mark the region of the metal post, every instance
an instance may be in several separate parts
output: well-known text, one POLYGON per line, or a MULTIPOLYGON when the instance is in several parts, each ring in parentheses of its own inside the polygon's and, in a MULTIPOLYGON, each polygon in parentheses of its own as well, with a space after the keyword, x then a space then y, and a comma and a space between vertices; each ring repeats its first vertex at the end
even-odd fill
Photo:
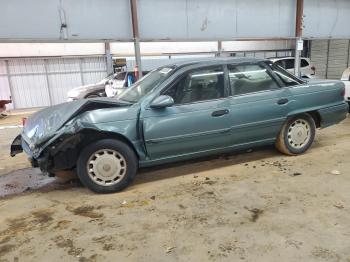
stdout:
POLYGON ((106 63, 107 75, 113 74, 114 72, 113 66, 113 62, 112 55, 110 49, 110 42, 105 42, 105 49, 106 63))
POLYGON ((347 66, 349 69, 350 63, 349 65, 350 55, 350 40, 348 41, 348 45, 347 60, 347 66))
POLYGON ((5 60, 5 64, 7 76, 10 92, 10 98, 12 101, 13 109, 16 109, 16 104, 15 104, 16 102, 13 96, 14 93, 12 83, 10 71, 9 64, 9 60, 5 60))
POLYGON ((48 72, 48 68, 47 61, 45 58, 43 61, 44 65, 45 75, 45 77, 47 85, 47 88, 49 100, 50 106, 54 105, 53 104, 53 101, 51 91, 49 77, 48 72))
POLYGON ((328 73, 329 65, 329 61, 330 45, 330 40, 328 40, 327 43, 327 47, 326 62, 326 67, 325 74, 325 78, 328 79, 328 73))
POLYGON ((301 39, 302 41, 302 24, 303 16, 304 0, 297 0, 296 13, 296 23, 295 34, 296 38, 295 45, 295 58, 294 71, 295 75, 300 77, 300 62, 301 50, 298 50, 298 44, 301 39))
POLYGON ((132 27, 133 31, 134 48, 135 52, 135 58, 137 67, 139 74, 139 78, 141 78, 143 76, 142 71, 141 56, 140 47, 140 40, 139 33, 138 22, 137 7, 136 0, 130 0, 131 8, 132 27))
POLYGON ((218 45, 218 51, 217 56, 220 57, 222 53, 222 41, 219 40, 217 43, 218 45))
POLYGON ((83 75, 83 71, 82 60, 84 59, 80 58, 79 59, 79 70, 81 81, 81 85, 85 85, 84 77, 83 75))

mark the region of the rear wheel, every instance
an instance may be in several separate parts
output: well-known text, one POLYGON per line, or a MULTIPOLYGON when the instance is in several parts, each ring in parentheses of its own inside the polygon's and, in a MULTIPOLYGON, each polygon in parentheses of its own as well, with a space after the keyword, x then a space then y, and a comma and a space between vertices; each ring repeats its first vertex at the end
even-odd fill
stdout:
POLYGON ((314 140, 316 129, 315 123, 313 119, 310 115, 306 114, 302 114, 294 117, 288 120, 283 126, 278 136, 276 143, 276 148, 281 152, 288 155, 296 155, 301 154, 308 150, 312 144, 314 140))
POLYGON ((77 170, 78 176, 83 184, 91 190, 97 193, 111 193, 119 191, 127 187, 134 178, 137 172, 138 166, 137 158, 133 150, 128 145, 121 141, 110 139, 103 139, 88 145, 82 151, 78 159, 77 166, 77 170))

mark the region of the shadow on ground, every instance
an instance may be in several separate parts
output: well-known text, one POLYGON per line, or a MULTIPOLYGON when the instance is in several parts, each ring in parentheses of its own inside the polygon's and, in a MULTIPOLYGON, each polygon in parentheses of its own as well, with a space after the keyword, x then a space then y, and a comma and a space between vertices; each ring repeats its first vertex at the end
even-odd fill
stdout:
MULTIPOLYGON (((147 168, 140 169, 137 176, 132 184, 133 186, 142 184, 171 178, 179 176, 185 176, 205 171, 208 171, 229 166, 241 164, 273 157, 280 155, 271 147, 257 148, 254 152, 250 150, 243 152, 236 152, 234 153, 196 159, 170 164, 147 168)), ((5 175, 0 176, 0 198, 7 197, 24 193, 37 192, 49 192, 55 190, 64 190, 82 186, 77 179, 66 180, 54 177, 49 177, 36 168, 26 168, 19 170, 13 171, 5 175)))

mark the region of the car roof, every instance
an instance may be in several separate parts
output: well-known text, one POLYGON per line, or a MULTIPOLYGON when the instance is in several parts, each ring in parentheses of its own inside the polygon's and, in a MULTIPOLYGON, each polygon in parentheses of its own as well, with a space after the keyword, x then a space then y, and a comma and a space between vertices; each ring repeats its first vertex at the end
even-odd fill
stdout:
POLYGON ((161 67, 176 67, 176 68, 194 65, 200 66, 213 65, 219 65, 229 63, 235 64, 244 63, 256 63, 265 61, 269 61, 265 59, 250 58, 242 57, 244 58, 224 57, 218 57, 214 58, 198 59, 182 61, 167 65, 161 67))

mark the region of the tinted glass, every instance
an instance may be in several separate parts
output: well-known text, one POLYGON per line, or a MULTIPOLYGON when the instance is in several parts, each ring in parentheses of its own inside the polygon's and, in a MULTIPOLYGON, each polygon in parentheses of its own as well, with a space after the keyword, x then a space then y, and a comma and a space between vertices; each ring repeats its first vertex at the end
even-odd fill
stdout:
POLYGON ((281 81, 287 86, 292 86, 297 85, 302 83, 304 82, 297 78, 296 77, 275 64, 270 64, 270 65, 272 69, 276 74, 281 81))
POLYGON ((183 104, 207 100, 216 99, 224 97, 224 75, 222 67, 215 67, 197 70, 192 71, 188 73, 184 76, 172 87, 163 94, 171 96, 174 100, 175 104, 183 104))
POLYGON ((301 59, 301 67, 308 67, 309 65, 308 61, 304 59, 301 59))
POLYGON ((285 62, 285 67, 283 68, 288 69, 293 69, 294 67, 294 59, 286 59, 285 62))
POLYGON ((276 61, 275 64, 276 64, 284 68, 285 68, 285 64, 283 60, 278 60, 280 61, 276 61))
POLYGON ((232 94, 236 95, 240 95, 250 93, 258 92, 272 89, 279 88, 279 87, 273 78, 270 76, 265 68, 259 65, 228 65, 230 83, 232 94))

